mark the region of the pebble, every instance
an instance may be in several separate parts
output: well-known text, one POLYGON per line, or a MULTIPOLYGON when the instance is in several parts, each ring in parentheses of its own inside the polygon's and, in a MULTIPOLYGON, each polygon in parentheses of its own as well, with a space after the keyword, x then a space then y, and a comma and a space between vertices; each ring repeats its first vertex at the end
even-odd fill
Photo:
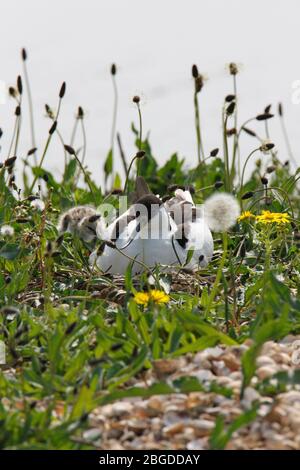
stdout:
POLYGON ((200 382, 210 381, 215 377, 211 371, 209 370, 203 369, 205 370, 201 370, 193 374, 199 381, 200 382))
POLYGON ((173 436, 173 435, 183 431, 184 429, 184 423, 180 422, 178 422, 163 428, 163 434, 169 436, 173 436))
POLYGON ((242 400, 241 401, 242 406, 247 409, 250 409, 255 401, 257 401, 260 399, 260 395, 254 388, 250 387, 246 387, 244 391, 244 395, 242 400))
MULTIPOLYGON (((279 344, 271 341, 264 344, 260 355, 257 359, 257 367, 256 372, 245 392, 242 400, 240 400, 240 390, 243 377, 241 367, 241 356, 254 342, 248 339, 243 345, 230 347, 218 346, 179 358, 154 361, 152 370, 147 370, 147 384, 157 383, 160 375, 167 382, 186 376, 195 377, 208 389, 211 382, 234 391, 231 398, 208 391, 153 396, 148 399, 134 397, 98 408, 90 416, 90 429, 83 433, 83 439, 90 440, 94 435, 99 449, 112 450, 142 450, 149 449, 166 450, 205 450, 210 448, 209 439, 215 425, 216 416, 224 416, 226 428, 239 416, 252 406, 257 399, 260 404, 257 415, 254 421, 236 430, 225 449, 300 449, 300 385, 287 383, 285 391, 273 396, 264 395, 264 389, 257 386, 266 378, 285 370, 291 375, 296 368, 291 362, 292 347, 295 337, 290 336, 279 344)), ((145 387, 145 383, 140 379, 131 378, 129 386, 145 387)), ((275 387, 279 380, 271 379, 275 387)))
POLYGON ((214 429, 215 425, 213 421, 211 421, 203 419, 196 419, 198 420, 193 420, 190 424, 195 430, 197 437, 201 437, 206 435, 208 434, 214 429))
POLYGON ((192 441, 191 441, 187 443, 187 450, 195 451, 198 450, 203 450, 206 448, 205 445, 205 441, 202 439, 197 439, 192 441))
POLYGON ((264 380, 264 379, 273 375, 276 374, 277 371, 275 367, 269 366, 262 366, 257 369, 256 374, 257 375, 259 379, 264 380))
POLYGON ((265 355, 261 355, 263 356, 259 356, 256 361, 257 367, 268 366, 276 366, 276 364, 273 358, 270 357, 265 355))

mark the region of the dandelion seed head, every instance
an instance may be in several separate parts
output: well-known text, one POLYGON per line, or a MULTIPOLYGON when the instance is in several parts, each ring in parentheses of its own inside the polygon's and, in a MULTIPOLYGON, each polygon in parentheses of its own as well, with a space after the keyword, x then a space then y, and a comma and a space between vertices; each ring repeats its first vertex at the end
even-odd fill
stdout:
POLYGON ((2 225, 0 232, 3 237, 13 237, 14 233, 14 228, 12 226, 8 225, 2 225))
POLYGON ((212 231, 219 232, 225 232, 235 225, 237 220, 240 215, 240 207, 237 199, 233 196, 227 193, 216 193, 207 199, 204 204, 204 217, 209 227, 212 231))
POLYGON ((38 212, 40 212, 44 211, 45 207, 45 203, 40 199, 36 199, 32 201, 30 205, 32 209, 38 212))

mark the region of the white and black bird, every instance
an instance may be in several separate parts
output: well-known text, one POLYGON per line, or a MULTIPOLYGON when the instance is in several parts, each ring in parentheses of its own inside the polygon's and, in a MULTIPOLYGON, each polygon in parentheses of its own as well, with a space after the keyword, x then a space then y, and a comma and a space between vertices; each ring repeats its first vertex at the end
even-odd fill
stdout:
POLYGON ((173 246, 179 262, 187 268, 194 270, 206 267, 213 255, 213 237, 204 216, 204 213, 201 206, 195 206, 190 190, 177 189, 174 196, 165 202, 165 206, 168 212, 176 224, 176 231, 173 238, 174 242, 173 246))
POLYGON ((159 197, 152 194, 143 178, 137 177, 136 190, 133 203, 127 211, 111 223, 108 227, 104 227, 102 219, 97 226, 97 235, 103 242, 99 249, 93 252, 90 258, 91 263, 97 265, 104 273, 123 274, 131 262, 133 273, 142 272, 146 267, 150 268, 160 264, 165 269, 175 266, 183 266, 195 270, 207 265, 213 255, 213 241, 211 233, 200 212, 194 204, 190 191, 177 190, 174 197, 164 203, 159 197))

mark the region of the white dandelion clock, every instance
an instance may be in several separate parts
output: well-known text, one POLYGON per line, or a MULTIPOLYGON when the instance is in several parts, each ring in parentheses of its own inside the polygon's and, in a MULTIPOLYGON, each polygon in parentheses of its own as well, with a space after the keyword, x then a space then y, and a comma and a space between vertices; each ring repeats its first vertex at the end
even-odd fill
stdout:
POLYGON ((36 199, 32 201, 30 205, 33 210, 39 212, 43 212, 45 208, 45 203, 40 199, 36 199))
POLYGON ((9 237, 7 238, 13 237, 14 233, 14 228, 12 226, 8 225, 2 225, 0 229, 0 232, 3 237, 9 237))
POLYGON ((204 212, 204 218, 210 229, 215 232, 225 232, 235 225, 238 218, 240 214, 240 206, 236 198, 230 194, 226 193, 215 193, 205 201, 203 206, 204 212))

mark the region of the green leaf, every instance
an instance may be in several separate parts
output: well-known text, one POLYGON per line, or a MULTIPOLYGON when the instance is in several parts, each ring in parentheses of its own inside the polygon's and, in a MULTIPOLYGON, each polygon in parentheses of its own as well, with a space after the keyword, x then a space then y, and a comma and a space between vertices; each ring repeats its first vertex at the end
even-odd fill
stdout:
POLYGON ((35 177, 36 176, 42 179, 45 175, 47 178, 47 186, 50 187, 51 187, 57 191, 59 191, 60 187, 60 184, 56 182, 51 172, 45 170, 42 168, 38 167, 34 167, 33 169, 32 167, 32 171, 35 177))
POLYGON ((81 389, 77 400, 72 410, 71 414, 71 418, 72 420, 79 419, 86 413, 90 412, 93 408, 93 391, 89 389, 86 385, 83 385, 81 389))
POLYGON ((0 257, 1 257, 8 260, 14 260, 19 255, 20 251, 19 245, 11 243, 6 243, 0 250, 0 257))
POLYGON ((104 165, 105 180, 107 180, 108 177, 111 173, 112 175, 113 167, 113 154, 112 149, 110 149, 106 158, 104 165))
POLYGON ((246 426, 256 418, 259 404, 255 404, 251 409, 243 413, 239 416, 229 425, 227 429, 225 428, 225 424, 223 416, 218 416, 215 423, 215 427, 211 434, 209 442, 210 442, 210 448, 216 450, 221 450, 225 448, 227 444, 230 440, 234 432, 235 432, 242 427, 246 426))
POLYGON ((74 178, 77 166, 77 162, 75 158, 72 158, 68 163, 65 169, 65 171, 63 177, 63 182, 67 183, 68 182, 74 178))
POLYGON ((250 384, 251 380, 255 373, 256 369, 256 359, 259 354, 262 347, 265 342, 271 340, 275 341, 280 339, 287 335, 292 329, 292 325, 287 321, 287 317, 288 311, 286 311, 286 314, 279 319, 270 321, 265 323, 254 331, 253 335, 254 343, 242 356, 242 362, 243 380, 241 392, 242 397, 246 387, 250 384))

